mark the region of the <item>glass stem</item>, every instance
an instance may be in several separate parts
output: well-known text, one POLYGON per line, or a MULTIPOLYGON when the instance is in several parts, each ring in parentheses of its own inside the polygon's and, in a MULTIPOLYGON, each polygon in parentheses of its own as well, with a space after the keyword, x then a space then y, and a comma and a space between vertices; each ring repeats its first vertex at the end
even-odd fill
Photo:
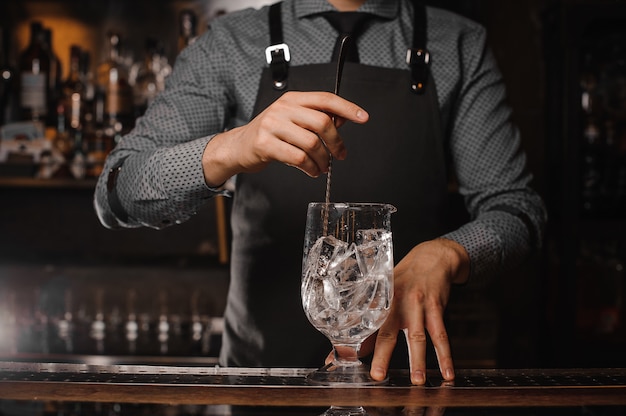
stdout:
POLYGON ((360 348, 360 343, 358 344, 334 344, 334 350, 335 364, 342 367, 360 365, 361 363, 358 355, 360 348))

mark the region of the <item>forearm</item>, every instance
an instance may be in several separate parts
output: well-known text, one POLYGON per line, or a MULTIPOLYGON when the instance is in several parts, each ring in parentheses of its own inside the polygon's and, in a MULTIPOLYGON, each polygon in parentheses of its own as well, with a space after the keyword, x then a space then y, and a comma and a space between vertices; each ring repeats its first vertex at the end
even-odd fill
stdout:
POLYGON ((237 149, 233 144, 237 139, 238 133, 241 128, 237 128, 215 135, 208 143, 203 151, 202 158, 203 173, 206 185, 212 188, 219 188, 228 180, 239 173, 243 170, 237 158, 237 149))
POLYGON ((468 281, 470 274, 471 262, 469 254, 463 245, 451 239, 445 238, 441 238, 436 240, 441 251, 441 255, 444 259, 449 268, 450 284, 463 284, 468 281))
POLYGON ((545 207, 540 197, 530 189, 518 194, 494 197, 490 204, 480 211, 475 219, 456 230, 443 236, 462 245, 469 255, 471 266, 469 274, 469 281, 473 284, 484 283, 497 274, 520 265, 532 255, 540 250, 543 237, 546 215, 545 207), (513 207, 513 211, 503 207, 513 207))
POLYGON ((146 226, 158 229, 186 221, 210 198, 217 193, 205 184, 201 161, 202 153, 209 139, 207 137, 169 147, 145 151, 127 148, 122 144, 108 157, 105 169, 98 182, 95 201, 97 212, 102 223, 109 228, 146 226), (116 193, 124 215, 114 212, 111 205, 112 192, 116 193), (110 178, 109 171, 122 163, 117 173, 114 189, 109 189, 108 182, 110 178))

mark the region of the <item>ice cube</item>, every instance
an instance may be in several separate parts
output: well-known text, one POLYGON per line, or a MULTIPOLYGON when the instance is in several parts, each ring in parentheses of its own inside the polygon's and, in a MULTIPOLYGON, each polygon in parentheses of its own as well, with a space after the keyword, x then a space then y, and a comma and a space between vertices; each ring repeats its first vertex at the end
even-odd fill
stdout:
POLYGON ((333 262, 336 257, 341 257, 347 248, 347 243, 344 242, 332 236, 325 236, 318 239, 309 251, 305 266, 306 274, 315 274, 321 277, 326 275, 329 264, 333 262))
POLYGON ((337 315, 335 310, 326 308, 328 309, 321 309, 315 317, 316 322, 321 323, 323 327, 328 327, 332 328, 337 326, 337 315))
POLYGON ((356 244, 352 243, 343 252, 339 253, 333 258, 328 266, 327 274, 335 278, 339 285, 347 282, 352 282, 360 280, 363 275, 357 254, 357 248, 356 244))
POLYGON ((323 282, 323 288, 324 296, 323 298, 330 309, 337 311, 341 308, 341 300, 340 293, 335 283, 335 279, 331 278, 326 278, 323 282))
POLYGON ((372 241, 381 241, 386 239, 389 232, 384 229, 359 229, 356 233, 356 241, 358 245, 365 244, 372 241))
POLYGON ((368 230, 357 230, 357 237, 358 248, 357 252, 359 261, 362 266, 363 273, 367 274, 376 273, 383 268, 388 266, 392 261, 390 257, 391 253, 391 233, 385 230, 379 229, 372 229, 368 230))
POLYGON ((369 307, 376 289, 376 281, 373 282, 368 279, 351 285, 344 290, 341 294, 342 300, 342 306, 345 311, 350 312, 357 312, 360 314, 369 307))
POLYGON ((359 325, 362 319, 362 314, 358 311, 347 311, 339 315, 336 324, 336 328, 342 331, 347 330, 359 325))

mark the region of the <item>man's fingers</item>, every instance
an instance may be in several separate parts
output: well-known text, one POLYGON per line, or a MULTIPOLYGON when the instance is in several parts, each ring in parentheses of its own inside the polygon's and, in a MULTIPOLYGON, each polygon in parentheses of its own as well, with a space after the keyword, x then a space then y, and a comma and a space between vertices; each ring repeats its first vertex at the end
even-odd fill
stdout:
MULTIPOLYGON (((324 150, 322 154, 326 155, 326 159, 325 164, 322 159, 316 160, 305 150, 301 146, 286 140, 277 140, 273 141, 269 141, 263 150, 263 154, 262 158, 269 160, 274 160, 299 169, 311 177, 317 177, 328 169, 328 156, 324 150)), ((311 136, 308 140, 318 142, 320 140, 313 133, 309 132, 311 136)), ((292 141, 294 136, 286 136, 292 141)))
POLYGON ((304 93, 294 92, 288 93, 282 96, 290 100, 292 99, 301 106, 312 108, 335 116, 347 120, 358 123, 363 123, 367 121, 369 116, 366 110, 356 104, 349 101, 337 95, 327 92, 310 92, 304 93))
POLYGON ((292 92, 283 95, 276 103, 282 112, 288 109, 301 109, 292 115, 294 123, 317 134, 324 144, 328 152, 338 159, 344 159, 346 155, 346 150, 336 128, 347 120, 358 123, 365 123, 369 118, 368 113, 357 105, 334 94, 326 92, 310 92, 306 93, 292 92))
POLYGON ((375 347, 371 365, 370 374, 373 379, 380 381, 385 379, 393 352, 397 341, 398 328, 394 325, 390 325, 387 321, 379 330, 376 339, 375 347))
POLYGON ((408 324, 407 328, 403 329, 405 336, 409 354, 410 377, 413 384, 420 385, 426 383, 426 361, 427 339, 424 323, 425 316, 425 312, 422 304, 418 303, 405 312, 405 316, 410 317, 407 322, 408 324))
POLYGON ((427 318, 427 326, 437 357, 441 373, 445 380, 450 381, 455 378, 454 369, 449 340, 445 327, 441 313, 429 315, 427 318))
POLYGON ((324 364, 327 365, 333 362, 335 358, 335 355, 334 350, 331 350, 328 355, 327 355, 325 359, 324 364))
POLYGON ((365 339, 362 343, 359 350, 359 356, 362 357, 370 355, 373 351, 374 350, 377 336, 377 332, 376 332, 365 339))

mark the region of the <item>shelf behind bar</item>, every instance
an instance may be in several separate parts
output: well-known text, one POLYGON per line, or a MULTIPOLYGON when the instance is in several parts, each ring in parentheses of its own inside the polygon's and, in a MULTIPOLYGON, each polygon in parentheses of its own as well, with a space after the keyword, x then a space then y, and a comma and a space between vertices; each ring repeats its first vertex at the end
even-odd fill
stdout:
POLYGON ((96 178, 77 179, 67 178, 60 178, 42 179, 30 177, 22 177, 0 176, 0 188, 29 188, 33 189, 40 188, 52 189, 56 188, 63 189, 82 189, 91 190, 95 189, 96 182, 96 178))
POLYGON ((100 365, 61 363, 0 362, 0 399, 21 400, 39 400, 171 404, 218 404, 266 406, 365 406, 388 407, 406 406, 445 407, 554 407, 607 405, 626 406, 626 369, 517 369, 513 370, 459 369, 454 383, 444 383, 436 371, 430 372, 428 386, 410 386, 407 370, 391 370, 389 384, 384 386, 348 387, 313 386, 306 383, 305 376, 312 369, 290 368, 238 368, 141 365, 100 365))
MULTIPOLYGON (((20 352, 20 353, 0 355, 0 370, 5 362, 23 363, 74 364, 81 364, 93 366, 115 366, 122 365, 131 366, 144 365, 195 367, 212 367, 218 364, 219 360, 217 356, 192 356, 162 355, 158 356, 152 355, 120 355, 88 354, 60 353, 56 354, 50 353, 32 353, 20 352)), ((221 321, 221 318, 213 318, 214 321, 221 321)), ((212 325, 223 325, 221 322, 217 322, 212 325)))

